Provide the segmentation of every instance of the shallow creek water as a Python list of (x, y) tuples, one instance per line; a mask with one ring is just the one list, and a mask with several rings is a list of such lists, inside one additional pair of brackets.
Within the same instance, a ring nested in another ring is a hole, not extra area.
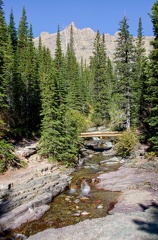
[(50, 205), (50, 210), (43, 215), (40, 219), (23, 225), (18, 229), (15, 230), (14, 233), (19, 233), (23, 234), (28, 237), (46, 229), (51, 228), (59, 228), (70, 225), (75, 224), (86, 219), (90, 219), (94, 218), (105, 217), (108, 213), (109, 210), (111, 210), (116, 202), (119, 195), (119, 192), (106, 191), (102, 189), (98, 189), (95, 185), (99, 182), (98, 175), (104, 172), (114, 171), (120, 166), (119, 164), (109, 165), (104, 164), (100, 165), (100, 161), (110, 158), (102, 155), (102, 152), (94, 155), (91, 159), (87, 160), (81, 168), (76, 170), (72, 175), (72, 180), (71, 184), (65, 191), (54, 198)]

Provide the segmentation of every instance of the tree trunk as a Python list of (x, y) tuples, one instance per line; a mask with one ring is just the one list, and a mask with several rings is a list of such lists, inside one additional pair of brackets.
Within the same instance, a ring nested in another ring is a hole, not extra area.
[(130, 88), (131, 87), (127, 86), (127, 96), (126, 94), (127, 98), (127, 102), (126, 113), (126, 129), (129, 130), (130, 130), (131, 120), (131, 115), (130, 117), (131, 113), (131, 103), (130, 99), (131, 101), (130, 96)]

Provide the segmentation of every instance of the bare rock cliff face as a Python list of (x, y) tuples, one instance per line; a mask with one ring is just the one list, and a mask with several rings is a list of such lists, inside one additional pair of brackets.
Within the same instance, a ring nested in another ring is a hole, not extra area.
[[(91, 28), (88, 28), (78, 29), (74, 23), (73, 22), (68, 26), (64, 29), (64, 30), (60, 32), (61, 37), (62, 49), (65, 54), (66, 50), (67, 44), (69, 42), (70, 36), (70, 29), (72, 24), (73, 29), (74, 45), (76, 56), (79, 62), (81, 58), (86, 59), (86, 62), (89, 63), (89, 59), (92, 55), (93, 45), (96, 34)], [(52, 56), (54, 56), (56, 44), (56, 33), (52, 34), (50, 34), (47, 32), (42, 32), (40, 36), (41, 36), (42, 44), (48, 48), (50, 49)], [(105, 42), (108, 56), (109, 56), (111, 60), (115, 51), (116, 45), (116, 41), (118, 37), (118, 33), (117, 32), (113, 35), (107, 34), (105, 34)], [(144, 46), (146, 50), (146, 55), (148, 55), (152, 48), (151, 44), (150, 46), (150, 42), (154, 37), (152, 36), (146, 36), (144, 40), (145, 43)], [(39, 42), (39, 37), (38, 37), (34, 39), (35, 46), (37, 47)]]

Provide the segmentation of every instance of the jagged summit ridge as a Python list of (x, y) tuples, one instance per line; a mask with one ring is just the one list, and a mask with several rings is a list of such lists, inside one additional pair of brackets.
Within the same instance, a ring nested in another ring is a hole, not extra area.
[[(89, 59), (92, 55), (93, 45), (96, 34), (92, 29), (88, 27), (89, 28), (78, 29), (75, 24), (73, 21), (72, 23), (65, 28), (65, 29), (60, 32), (61, 38), (62, 49), (64, 53), (66, 53), (67, 45), (69, 41), (70, 37), (70, 29), (72, 25), (73, 30), (74, 44), (74, 48), (78, 61), (82, 60), (81, 59), (81, 58), (85, 59), (87, 63), (89, 63)], [(50, 49), (52, 57), (55, 53), (56, 43), (56, 37), (57, 33), (49, 34), (51, 33), (45, 32), (40, 33), (41, 39), (43, 45)], [(111, 60), (115, 51), (116, 45), (116, 41), (118, 37), (118, 32), (117, 32), (113, 35), (111, 35), (107, 33), (103, 35), (105, 35), (105, 42), (108, 56), (109, 56)], [(150, 42), (153, 38), (153, 36), (147, 36), (143, 38), (145, 43), (144, 46), (146, 50), (146, 54), (148, 55), (152, 48), (150, 44)], [(38, 37), (34, 39), (35, 46), (38, 47), (39, 37)]]

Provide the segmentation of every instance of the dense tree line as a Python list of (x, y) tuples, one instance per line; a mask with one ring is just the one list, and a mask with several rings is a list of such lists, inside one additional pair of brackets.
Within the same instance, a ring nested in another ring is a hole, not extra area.
[(80, 142), (78, 134), (86, 128), (86, 123), (96, 125), (104, 125), (114, 130), (130, 129), (131, 127), (135, 127), (140, 130), (144, 137), (144, 141), (149, 142), (151, 146), (157, 149), (158, 122), (157, 118), (158, 114), (157, 91), (158, 79), (157, 73), (158, 43), (158, 0), (153, 4), (151, 17), (155, 38), (152, 42), (153, 49), (148, 57), (145, 57), (145, 53), (142, 21), (140, 17), (138, 24), (138, 33), (136, 39), (131, 35), (129, 31), (128, 19), (125, 15), (120, 22), (116, 49), (113, 62), (108, 58), (105, 41), (105, 35), (97, 31), (93, 46), (93, 50), (89, 66), (82, 58), (79, 63), (75, 55), (73, 33), (73, 27), (71, 27), (70, 34), (70, 38), (65, 56), (63, 53), (60, 36), (60, 25), (58, 28), (56, 42), (55, 56), (52, 58), (49, 50), (43, 46), (40, 36), (38, 48), (35, 48), (33, 41), (33, 33), (32, 26), (28, 24), (26, 12), (25, 8), (22, 9), (22, 15), (20, 20), (18, 30), (15, 26), (13, 11), (11, 9), (9, 25), (7, 25), (5, 19), (5, 14), (3, 10), (3, 1), (0, 0), (0, 124), (0, 138), (18, 138), (23, 136), (30, 137), (37, 135), (40, 137), (40, 143), (41, 153), (50, 158), (62, 161), (74, 162), (76, 158)]

